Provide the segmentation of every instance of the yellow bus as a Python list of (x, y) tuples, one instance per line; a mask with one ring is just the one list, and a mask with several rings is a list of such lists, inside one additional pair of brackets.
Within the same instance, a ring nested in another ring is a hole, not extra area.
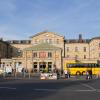
[(93, 75), (97, 75), (95, 74), (100, 73), (100, 64), (94, 63), (86, 63), (78, 62), (72, 61), (74, 62), (66, 62), (64, 66), (64, 70), (69, 70), (71, 75), (84, 75), (87, 73), (85, 72), (91, 70)]

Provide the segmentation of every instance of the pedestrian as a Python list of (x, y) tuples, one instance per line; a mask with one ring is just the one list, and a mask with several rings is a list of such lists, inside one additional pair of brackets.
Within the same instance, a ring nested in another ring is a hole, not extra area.
[(70, 70), (68, 68), (67, 73), (69, 79), (70, 77)]
[(60, 75), (59, 70), (56, 70), (57, 78), (58, 79), (60, 79)]
[(89, 70), (89, 74), (91, 80), (92, 78), (92, 70)]
[(97, 80), (100, 76), (100, 71), (97, 71), (96, 76)]
[(22, 68), (21, 73), (22, 71), (22, 76), (24, 76), (25, 72), (25, 68)]
[(86, 70), (86, 79), (87, 79), (91, 78), (89, 76), (89, 72), (90, 71)]
[(65, 78), (68, 78), (68, 71), (66, 70), (64, 70)]

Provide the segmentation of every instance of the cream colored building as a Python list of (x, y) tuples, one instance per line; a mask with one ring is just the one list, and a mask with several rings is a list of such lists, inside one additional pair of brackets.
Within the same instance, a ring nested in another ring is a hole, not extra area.
[(85, 43), (66, 43), (65, 46), (65, 57), (69, 58), (70, 59), (76, 59), (80, 60), (85, 59), (89, 59), (89, 44), (84, 42)]
[(90, 48), (90, 57), (91, 59), (100, 60), (100, 37), (96, 37), (92, 39), (91, 38), (89, 46)]
[(44, 69), (50, 72), (56, 70), (54, 69), (63, 70), (63, 65), (64, 61), (73, 60), (83, 61), (86, 62), (91, 61), (96, 62), (100, 60), (100, 37), (89, 39), (82, 39), (82, 37), (80, 34), (78, 39), (65, 39), (64, 36), (59, 35), (53, 32), (44, 31), (36, 34), (32, 36), (31, 36), (29, 40), (15, 40), (7, 41), (10, 45), (12, 49), (12, 58), (8, 60), (9, 59), (1, 59), (2, 64), (5, 63), (5, 65), (7, 61), (9, 61), (10, 65), (11, 63), (13, 68), (17, 67), (20, 65), (25, 68), (31, 70), (29, 71), (33, 70), (35, 72), (40, 72), (44, 70)]

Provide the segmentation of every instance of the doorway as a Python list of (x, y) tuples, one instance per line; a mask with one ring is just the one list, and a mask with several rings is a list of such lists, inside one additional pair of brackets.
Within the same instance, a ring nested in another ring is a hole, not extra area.
[(39, 68), (40, 72), (46, 72), (46, 62), (39, 62)]

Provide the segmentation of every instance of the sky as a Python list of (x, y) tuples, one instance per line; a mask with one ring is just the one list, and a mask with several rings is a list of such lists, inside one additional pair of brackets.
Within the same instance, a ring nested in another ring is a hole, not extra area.
[(85, 39), (96, 37), (100, 36), (100, 0), (0, 0), (0, 37), (4, 39), (5, 40), (22, 40), (29, 39), (30, 36), (32, 36), (37, 33), (47, 30), (50, 32), (54, 32), (63, 36), (67, 39), (79, 38), (77, 37), (79, 36), (77, 35), (82, 34)]

